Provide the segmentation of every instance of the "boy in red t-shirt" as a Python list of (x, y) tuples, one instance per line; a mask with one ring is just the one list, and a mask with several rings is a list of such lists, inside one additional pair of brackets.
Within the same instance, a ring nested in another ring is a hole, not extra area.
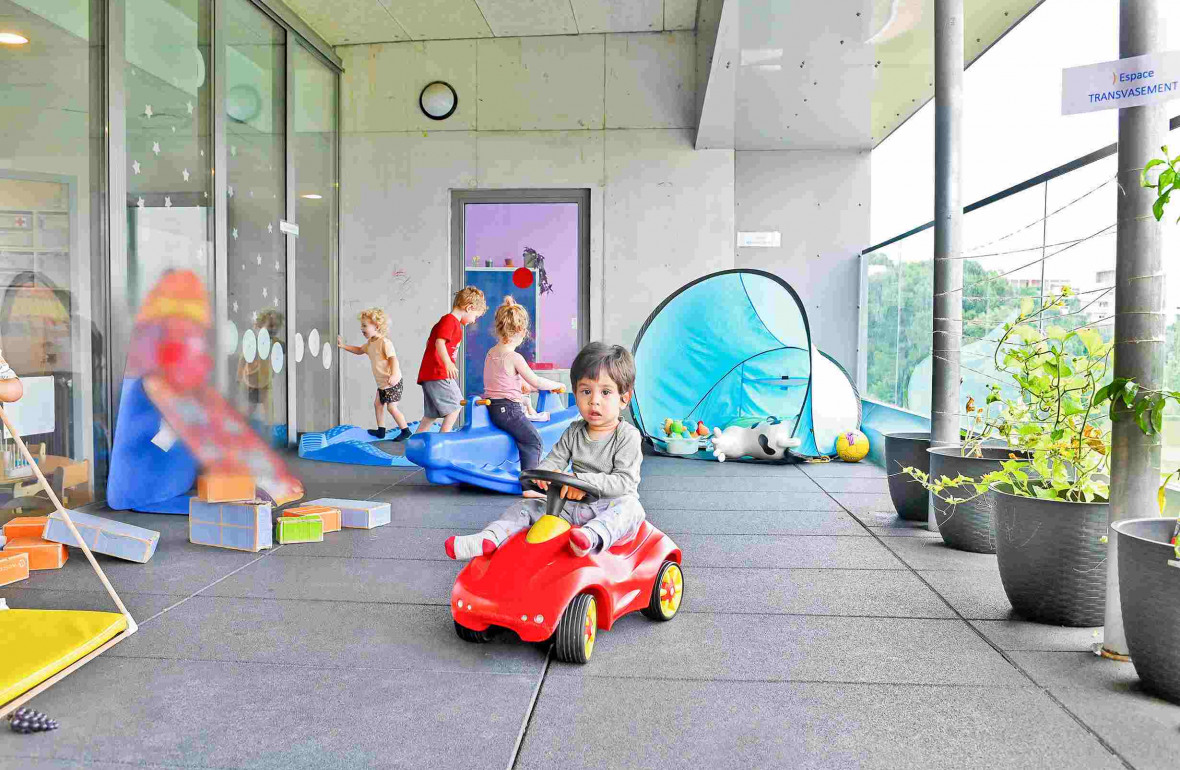
[(451, 312), (444, 316), (432, 327), (418, 376), (418, 382), (423, 389), (424, 403), (424, 416), (416, 432), (426, 432), (437, 418), (443, 420), (441, 432), (449, 432), (457, 421), (461, 407), (462, 395), (457, 379), (459, 374), (456, 359), (457, 348), (462, 341), (463, 332), (462, 327), (471, 324), (486, 312), (487, 306), (483, 291), (469, 285), (455, 294)]

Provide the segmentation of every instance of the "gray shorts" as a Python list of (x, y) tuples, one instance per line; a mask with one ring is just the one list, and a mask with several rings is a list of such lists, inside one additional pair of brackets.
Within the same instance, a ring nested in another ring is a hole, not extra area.
[(462, 397), (458, 382), (454, 379), (427, 381), (421, 383), (424, 397), (424, 417), (431, 418), (442, 418), (460, 409)]

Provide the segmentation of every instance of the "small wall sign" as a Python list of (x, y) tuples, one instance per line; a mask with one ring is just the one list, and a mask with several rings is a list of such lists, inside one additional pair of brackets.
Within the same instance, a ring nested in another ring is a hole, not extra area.
[(1180, 99), (1180, 51), (1154, 53), (1114, 61), (1063, 69), (1062, 74), (1062, 114), (1073, 114), (1167, 102)]
[(738, 232), (737, 246), (741, 248), (776, 248), (781, 246), (781, 233), (778, 231), (767, 231), (763, 232)]

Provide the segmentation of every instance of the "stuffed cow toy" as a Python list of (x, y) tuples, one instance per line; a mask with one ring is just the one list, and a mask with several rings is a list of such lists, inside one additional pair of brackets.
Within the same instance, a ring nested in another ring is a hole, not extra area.
[(762, 460), (780, 460), (785, 458), (787, 450), (799, 446), (800, 440), (792, 436), (792, 428), (772, 418), (747, 427), (732, 425), (722, 430), (714, 427), (712, 439), (713, 453), (718, 462), (723, 462), (728, 458), (736, 459), (746, 457)]

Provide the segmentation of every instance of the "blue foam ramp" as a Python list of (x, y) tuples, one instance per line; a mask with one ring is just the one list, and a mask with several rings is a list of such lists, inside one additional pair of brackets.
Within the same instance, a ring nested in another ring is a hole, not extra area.
[[(406, 456), (416, 464), (424, 468), (427, 481), (439, 485), (468, 484), (506, 494), (520, 495), (521, 491), (519, 480), (519, 455), (515, 442), (511, 436), (491, 424), (486, 406), (476, 405), (472, 399), (465, 407), (465, 424), (463, 428), (449, 433), (415, 435), (407, 441)], [(555, 393), (543, 392), (537, 409), (550, 412), (550, 421), (534, 423), (543, 441), (542, 456), (548, 452), (572, 422), (580, 417), (576, 406), (564, 408)]]
[[(306, 432), (300, 439), (298, 454), (302, 458), (316, 461), (384, 467), (415, 467), (414, 463), (405, 457), (389, 454), (372, 445), (390, 438), (378, 439), (370, 434), (366, 428), (349, 425), (339, 425), (325, 432)], [(409, 429), (415, 430), (419, 423), (415, 421), (408, 424)], [(436, 422), (431, 428), (431, 432), (438, 432), (440, 425)]]
[(161, 428), (161, 415), (147, 396), (139, 378), (128, 378), (123, 381), (118, 418), (110, 460), (106, 497), (108, 506), (116, 510), (134, 510), (144, 512), (188, 514), (189, 508), (187, 493), (195, 483), (198, 470), (196, 460), (180, 440), (175, 441), (167, 452), (151, 442)]

